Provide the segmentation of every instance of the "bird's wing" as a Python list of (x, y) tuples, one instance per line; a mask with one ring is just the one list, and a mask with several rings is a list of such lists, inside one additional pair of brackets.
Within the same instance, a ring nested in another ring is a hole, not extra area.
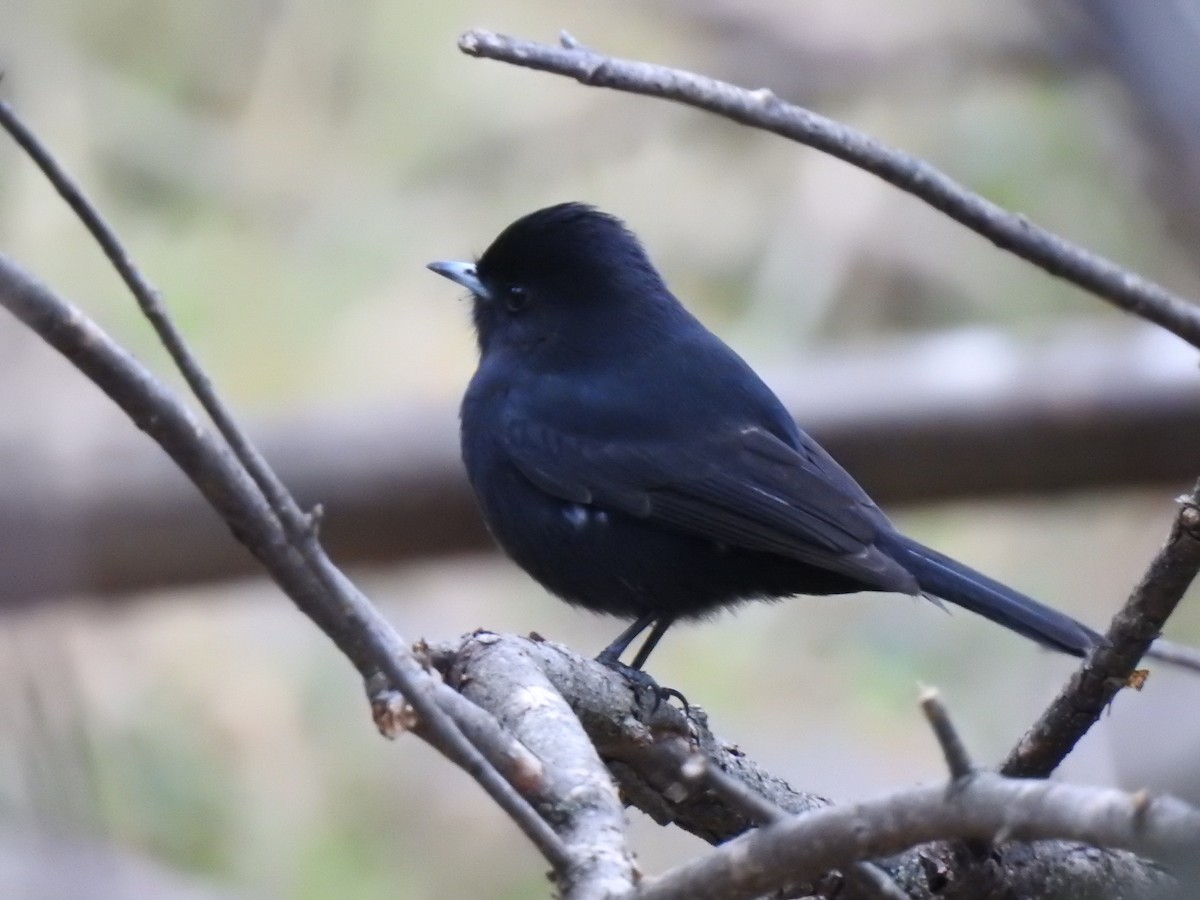
[(797, 450), (758, 426), (732, 427), (683, 445), (667, 441), (623, 442), (580, 437), (528, 421), (508, 421), (502, 438), (512, 462), (536, 487), (563, 500), (617, 510), (730, 546), (778, 554), (892, 589), (905, 580), (895, 563), (873, 547), (878, 531), (891, 526), (854, 480), (814, 443)]

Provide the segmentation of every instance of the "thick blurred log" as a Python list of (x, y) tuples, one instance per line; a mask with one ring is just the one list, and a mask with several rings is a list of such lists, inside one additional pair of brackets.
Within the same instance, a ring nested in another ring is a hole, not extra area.
[[(1142, 327), (1115, 331), (1078, 331), (1026, 346), (997, 334), (960, 332), (875, 349), (859, 347), (826, 354), (770, 379), (801, 421), (884, 505), (1135, 485), (1187, 486), (1200, 472), (1200, 378), (1195, 351), (1169, 336)], [(89, 456), (89, 468), (68, 470), (12, 444), (2, 460), (5, 486), (0, 512), (0, 604), (13, 605), (64, 594), (112, 596), (157, 586), (208, 581), (250, 574), (255, 565), (157, 448), (131, 429), (112, 446)], [(264, 453), (304, 503), (322, 502), (326, 513), (321, 533), (341, 563), (390, 562), (486, 549), (489, 545), (458, 462), (455, 413), (449, 404), (430, 409), (389, 409), (327, 415), (251, 429)]]

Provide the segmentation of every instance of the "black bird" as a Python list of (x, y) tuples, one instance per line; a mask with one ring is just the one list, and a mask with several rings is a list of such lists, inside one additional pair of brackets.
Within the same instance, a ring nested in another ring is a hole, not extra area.
[(597, 658), (613, 667), (636, 636), (653, 626), (631, 664), (637, 670), (676, 619), (702, 617), (746, 600), (875, 590), (937, 598), (961, 606), (1050, 648), (1081, 657), (1104, 640), (1083, 624), (899, 533), (855, 480), (795, 423), (779, 400), (743, 359), (693, 317), (670, 291), (634, 235), (620, 220), (583, 204), (567, 203), (533, 212), (507, 227), (476, 262), (433, 262), (429, 268), (467, 288), (473, 296), (473, 316), (481, 359), (461, 407), (461, 443), (466, 469), (488, 526), (503, 550), (543, 586), (570, 604), (634, 620)]

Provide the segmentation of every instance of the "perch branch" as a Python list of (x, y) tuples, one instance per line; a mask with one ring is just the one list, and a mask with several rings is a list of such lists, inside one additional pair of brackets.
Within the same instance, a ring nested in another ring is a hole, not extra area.
[(577, 864), (566, 872), (559, 873), (559, 886), (564, 896), (576, 900), (612, 898), (631, 891), (639, 874), (625, 842), (624, 812), (616, 787), (576, 716), (528, 654), (525, 646), (482, 631), (466, 639), (447, 678), (447, 684), (461, 691), (464, 697), (491, 713), (503, 729), (533, 753), (544, 764), (536, 780), (522, 784), (524, 795), (537, 797), (535, 802), (566, 844)]
[[(666, 703), (655, 709), (638, 699), (621, 676), (553, 642), (490, 633), (481, 645), (475, 635), (460, 643), (442, 642), (429, 648), (430, 663), (450, 676), (465, 644), (474, 656), (497, 652), (507, 643), (515, 643), (570, 706), (620, 786), (623, 798), (663, 824), (673, 823), (713, 843), (725, 845), (765, 819), (774, 820), (759, 831), (772, 832), (828, 808), (829, 800), (795, 790), (763, 769), (734, 746), (711, 734), (704, 711), (694, 706), (690, 718)], [(1123, 851), (1080, 847), (1086, 816), (1097, 816), (1096, 844), (1108, 839), (1112, 797), (1126, 797), (1109, 791), (1073, 787), (1074, 794), (1038, 794), (1049, 808), (1063, 798), (1096, 803), (1047, 814), (1050, 822), (1071, 821), (1057, 836), (1071, 841), (1042, 840), (1056, 835), (1052, 826), (1028, 838), (1036, 844), (1000, 843), (1010, 838), (1027, 839), (991, 825), (1005, 817), (1007, 793), (990, 813), (970, 812), (976, 825), (959, 828), (953, 816), (933, 815), (944, 839), (996, 840), (999, 874), (1014, 891), (1034, 890), (1049, 877), (1083, 890), (1095, 900), (1162, 900), (1178, 886), (1164, 870)], [(884, 864), (887, 876), (912, 897), (935, 894), (934, 881), (967, 890), (987, 875), (976, 860), (956, 857), (951, 846), (919, 846)], [(878, 827), (895, 836), (891, 851), (861, 852), (851, 833), (864, 820), (852, 813), (853, 826), (836, 825), (831, 839), (840, 848), (797, 871), (776, 870), (775, 886), (811, 884), (833, 870), (856, 873), (855, 864), (909, 847), (886, 821)], [(1162, 819), (1163, 859), (1174, 858), (1172, 847), (1186, 847), (1199, 814), (1174, 800), (1149, 801), (1139, 794), (1129, 801), (1139, 809), (1170, 810), (1184, 817)], [(699, 755), (763, 800), (753, 802), (709, 789), (710, 784), (680, 777), (680, 761)], [(975, 776), (933, 790), (942, 803), (953, 805), (958, 786), (974, 784)], [(654, 896), (692, 897), (681, 874), (671, 890)], [(1025, 805), (1031, 823), (1043, 814)], [(485, 707), (491, 702), (482, 692), (474, 697)], [(1020, 782), (1036, 792), (1040, 783)], [(855, 888), (858, 882), (847, 880), (844, 888)], [(881, 896), (857, 892), (846, 896)], [(913, 844), (924, 838), (914, 832)], [(1006, 789), (1019, 783), (1005, 780)]]

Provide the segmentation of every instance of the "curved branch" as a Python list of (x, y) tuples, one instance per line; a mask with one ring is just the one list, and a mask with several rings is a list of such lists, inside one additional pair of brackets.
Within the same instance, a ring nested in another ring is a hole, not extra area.
[(919, 198), (1004, 249), (1055, 275), (1103, 298), (1126, 311), (1159, 325), (1200, 348), (1200, 310), (1195, 303), (1068, 241), (970, 191), (924, 161), (890, 147), (854, 129), (777, 98), (767, 88), (753, 91), (690, 72), (601, 54), (567, 38), (561, 48), (476, 29), (461, 35), (458, 46), (464, 53), (574, 78), (582, 84), (673, 100), (804, 144), (859, 167)]
[(1064, 838), (1098, 846), (1122, 847), (1168, 862), (1185, 865), (1200, 846), (1200, 812), (1177, 800), (1041, 781), (1017, 781), (990, 774), (978, 774), (966, 780), (900, 791), (874, 800), (816, 811), (772, 825), (716, 848), (706, 856), (667, 873), (641, 889), (638, 900), (651, 900), (680, 897), (720, 900), (756, 897), (784, 881), (806, 880), (844, 862), (888, 856), (918, 844), (949, 839), (1041, 841)]

